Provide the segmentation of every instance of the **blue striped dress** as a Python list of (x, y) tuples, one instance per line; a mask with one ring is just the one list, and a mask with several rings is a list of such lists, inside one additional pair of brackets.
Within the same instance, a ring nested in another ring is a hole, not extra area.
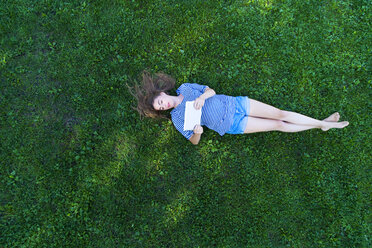
[[(222, 95), (215, 95), (205, 100), (205, 103), (202, 109), (201, 124), (203, 126), (205, 126), (217, 132), (222, 136), (229, 130), (233, 122), (235, 111), (235, 98), (230, 96)], [(185, 131), (183, 130), (184, 124), (185, 109), (186, 101), (192, 101), (204, 93), (208, 86), (196, 84), (186, 83), (180, 86), (176, 91), (177, 95), (182, 94), (184, 97), (183, 101), (175, 108), (171, 112), (171, 118), (173, 123), (176, 128), (186, 139), (190, 139), (194, 132), (190, 130)]]

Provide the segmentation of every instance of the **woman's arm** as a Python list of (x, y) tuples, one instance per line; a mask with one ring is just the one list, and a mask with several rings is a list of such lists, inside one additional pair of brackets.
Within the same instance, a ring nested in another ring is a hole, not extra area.
[(214, 90), (208, 87), (203, 94), (199, 96), (199, 97), (195, 99), (194, 105), (195, 109), (198, 109), (202, 108), (205, 102), (205, 100), (215, 95), (216, 94)]
[(195, 125), (194, 130), (193, 129), (194, 134), (189, 138), (191, 139), (189, 139), (192, 144), (197, 145), (199, 143), (201, 136), (201, 135), (203, 132), (203, 127), (199, 125)]
[(216, 94), (214, 90), (208, 87), (205, 91), (199, 98), (204, 98), (206, 101), (206, 99), (211, 97), (215, 95)]
[(192, 144), (197, 145), (199, 143), (201, 136), (201, 134), (194, 133), (189, 140)]

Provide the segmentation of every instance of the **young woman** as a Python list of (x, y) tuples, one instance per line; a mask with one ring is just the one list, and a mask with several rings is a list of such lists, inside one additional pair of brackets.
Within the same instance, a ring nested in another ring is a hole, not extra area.
[[(136, 98), (138, 102), (136, 110), (143, 116), (155, 118), (158, 117), (164, 118), (162, 112), (173, 109), (170, 113), (172, 121), (178, 131), (194, 145), (199, 143), (203, 129), (203, 125), (217, 132), (222, 136), (226, 133), (231, 134), (239, 134), (271, 131), (294, 132), (298, 132), (315, 128), (319, 128), (326, 131), (332, 128), (344, 128), (349, 124), (347, 121), (339, 122), (340, 115), (336, 112), (322, 121), (314, 119), (298, 113), (282, 110), (244, 96), (235, 97), (216, 94), (214, 90), (204, 85), (186, 83), (181, 85), (176, 91), (176, 96), (168, 94), (169, 90), (173, 89), (175, 85), (175, 80), (168, 75), (161, 73), (153, 75), (145, 71), (142, 76), (143, 78), (141, 87), (135, 86), (135, 92), (131, 92)], [(195, 101), (193, 106), (197, 109), (202, 108), (201, 125), (196, 125), (192, 131), (185, 131), (183, 130), (186, 101)]]

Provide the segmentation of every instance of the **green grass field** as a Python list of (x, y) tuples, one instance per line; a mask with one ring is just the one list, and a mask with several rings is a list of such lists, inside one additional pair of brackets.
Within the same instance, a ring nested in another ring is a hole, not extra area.
[[(87, 0), (83, 1), (53, 0), (0, 0), (0, 162), (0, 247), (108, 247), (237, 247), (325, 247), (371, 247), (371, 93), (372, 3), (368, 0), (236, 0), (152, 0)], [(132, 108), (136, 103), (125, 84), (133, 85), (144, 68), (154, 72), (162, 71), (173, 76), (179, 85), (190, 82), (208, 85), (218, 93), (235, 96), (245, 95), (283, 109), (302, 113), (321, 120), (337, 111), (351, 123), (347, 128), (327, 131), (313, 130), (293, 134), (278, 132), (220, 136), (215, 132), (206, 128), (198, 146), (191, 145), (167, 120), (141, 119)]]

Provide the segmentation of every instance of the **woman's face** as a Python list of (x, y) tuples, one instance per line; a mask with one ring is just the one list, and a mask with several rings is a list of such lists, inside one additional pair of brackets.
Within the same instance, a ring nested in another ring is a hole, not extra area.
[(160, 95), (155, 98), (153, 102), (153, 106), (155, 110), (167, 110), (173, 108), (175, 104), (174, 99), (170, 96), (163, 92), (161, 92)]

